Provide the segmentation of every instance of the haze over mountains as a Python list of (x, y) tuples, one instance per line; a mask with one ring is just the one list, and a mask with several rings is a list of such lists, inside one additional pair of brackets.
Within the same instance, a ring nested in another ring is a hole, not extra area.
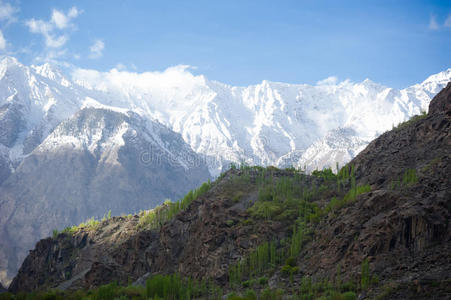
[(7, 283), (12, 279), (26, 254), (40, 238), (50, 234), (51, 230), (83, 221), (92, 216), (101, 216), (109, 210), (115, 215), (152, 207), (168, 198), (177, 199), (188, 190), (217, 175), (232, 162), (245, 162), (252, 165), (268, 165), (305, 167), (311, 170), (349, 161), (373, 139), (396, 124), (427, 108), (432, 97), (451, 81), (451, 69), (431, 76), (421, 83), (402, 90), (392, 89), (367, 80), (357, 84), (349, 81), (338, 82), (333, 78), (319, 82), (316, 86), (267, 82), (247, 87), (234, 87), (191, 74), (185, 66), (169, 68), (163, 72), (133, 73), (114, 69), (104, 73), (93, 70), (75, 69), (70, 77), (48, 64), (40, 66), (24, 66), (13, 57), (4, 57), (0, 64), (0, 281)]

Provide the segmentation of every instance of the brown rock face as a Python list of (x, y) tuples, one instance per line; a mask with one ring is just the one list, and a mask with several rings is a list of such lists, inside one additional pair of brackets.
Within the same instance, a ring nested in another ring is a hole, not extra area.
[[(451, 274), (451, 172), (451, 118), (450, 107), (451, 83), (433, 99), (428, 115), (416, 118), (381, 136), (373, 142), (350, 163), (355, 169), (357, 185), (369, 184), (372, 188), (371, 192), (358, 195), (355, 201), (322, 217), (318, 223), (310, 222), (311, 238), (307, 240), (297, 260), (300, 271), (292, 280), (297, 286), (303, 276), (312, 276), (314, 280), (334, 277), (340, 265), (343, 280), (359, 278), (362, 260), (368, 259), (372, 273), (379, 277), (379, 288), (388, 283), (395, 283), (399, 288), (387, 299), (403, 299), (434, 294), (437, 299), (448, 299), (449, 291), (437, 293), (437, 282), (444, 282)], [(249, 224), (249, 207), (258, 199), (257, 172), (250, 175), (250, 182), (244, 185), (237, 179), (242, 175), (239, 170), (232, 170), (214, 184), (212, 189), (195, 201), (158, 230), (136, 229), (140, 218), (115, 218), (106, 221), (95, 231), (80, 230), (73, 235), (59, 235), (57, 239), (41, 240), (26, 259), (10, 288), (11, 291), (45, 289), (51, 287), (64, 289), (89, 288), (116, 280), (121, 283), (143, 279), (150, 274), (179, 272), (183, 275), (199, 278), (211, 278), (223, 286), (227, 281), (228, 267), (239, 260), (258, 244), (269, 239), (281, 240), (289, 236), (293, 223), (292, 219), (278, 221), (256, 220), (254, 224)], [(332, 196), (329, 186), (318, 178), (306, 176), (304, 183), (308, 186), (325, 186), (324, 192), (312, 200), (322, 207)], [(278, 271), (269, 279), (270, 285), (282, 287), (288, 284)], [(294, 175), (287, 171), (276, 170), (271, 174), (276, 178)]]
[(429, 108), (429, 114), (437, 114), (444, 113), (448, 115), (451, 113), (451, 82), (438, 94), (437, 94), (431, 102)]
[[(339, 263), (347, 276), (357, 277), (362, 260), (368, 257), (372, 270), (383, 280), (397, 280), (404, 283), (414, 280), (421, 281), (425, 284), (449, 278), (451, 271), (451, 228), (449, 220), (451, 219), (451, 83), (431, 101), (429, 114), (421, 118), (416, 118), (377, 138), (349, 164), (355, 165), (357, 184), (371, 184), (372, 192), (360, 195), (354, 205), (342, 209), (332, 216), (328, 215), (315, 229), (315, 240), (307, 246), (301, 256), (310, 258), (301, 260), (302, 269), (312, 276), (327, 277)], [(406, 294), (396, 296), (403, 298)]]
[[(188, 208), (158, 230), (138, 229), (139, 217), (115, 217), (102, 223), (99, 229), (94, 231), (81, 230), (72, 235), (62, 233), (55, 239), (49, 238), (40, 241), (26, 259), (9, 289), (13, 291), (29, 291), (55, 287), (63, 289), (90, 288), (113, 281), (125, 284), (138, 279), (148, 273), (168, 273), (179, 272), (183, 275), (199, 278), (214, 278), (221, 283), (225, 283), (227, 279), (228, 266), (258, 244), (279, 234), (283, 235), (290, 224), (276, 224), (240, 225), (248, 216), (246, 210), (257, 198), (256, 186), (235, 186), (233, 179), (239, 175), (239, 171), (229, 173), (204, 196), (193, 202)], [(247, 189), (238, 203), (232, 200), (233, 189)], [(273, 177), (280, 177), (290, 172), (273, 173)]]

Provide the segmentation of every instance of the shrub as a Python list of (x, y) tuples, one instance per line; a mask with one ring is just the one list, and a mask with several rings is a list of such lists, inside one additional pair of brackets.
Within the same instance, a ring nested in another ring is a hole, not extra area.
[(357, 299), (355, 292), (351, 291), (347, 291), (349, 292), (346, 292), (341, 295), (343, 300), (353, 300)]
[(158, 206), (151, 210), (146, 211), (140, 214), (140, 218), (137, 227), (140, 228), (157, 229), (161, 227), (164, 223), (170, 220), (177, 214), (181, 211), (185, 209), (194, 201), (199, 197), (209, 191), (212, 185), (209, 179), (208, 182), (203, 183), (198, 189), (191, 190), (180, 200), (172, 203), (170, 199), (166, 199), (164, 203)]
[(270, 220), (275, 218), (275, 217), (283, 212), (283, 205), (280, 203), (269, 201), (257, 201), (253, 206), (248, 209), (248, 211), (252, 217), (259, 219), (265, 219)]
[(292, 267), (296, 266), (296, 261), (295, 257), (291, 256), (287, 258), (285, 262), (285, 264)]
[(114, 299), (116, 290), (117, 289), (117, 285), (116, 283), (112, 283), (110, 284), (109, 284), (99, 287), (93, 298), (95, 300), (107, 300)]
[(421, 111), (420, 115), (415, 115), (413, 116), (408, 120), (404, 122), (400, 123), (395, 127), (392, 129), (397, 130), (399, 130), (417, 122), (427, 117), (427, 113), (425, 111)]
[(225, 223), (228, 227), (229, 227), (233, 226), (235, 222), (233, 221), (235, 220), (228, 219), (230, 220), (226, 220)]
[(268, 282), (268, 278), (263, 276), (258, 279), (258, 283), (261, 285), (266, 285)]
[(335, 180), (337, 177), (338, 176), (334, 174), (331, 168), (327, 168), (320, 171), (316, 170), (312, 172), (312, 176), (319, 177), (317, 178), (322, 178), (325, 180)]
[(273, 290), (268, 288), (264, 290), (263, 290), (260, 296), (260, 299), (263, 300), (281, 300), (283, 295), (283, 291), (279, 289)]
[(356, 290), (356, 286), (352, 281), (348, 281), (346, 282), (341, 284), (341, 290), (344, 292), (348, 291), (352, 291)]
[(232, 198), (232, 200), (234, 203), (238, 203), (244, 195), (245, 194), (241, 191), (237, 191), (239, 192), (236, 192)]
[(290, 275), (291, 276), (299, 271), (299, 267), (296, 266), (284, 265), (281, 269), (282, 274), (286, 275)]
[(243, 282), (242, 281), (242, 286), (243, 288), (247, 288), (252, 287), (255, 283), (257, 281), (253, 280), (248, 280)]
[(369, 264), (367, 259), (364, 259), (362, 263), (361, 270), (361, 286), (362, 290), (363, 290), (367, 289), (370, 283), (370, 279)]
[(409, 169), (405, 171), (403, 177), (402, 182), (404, 186), (409, 186), (417, 183), (418, 181), (418, 180), (415, 169)]
[(246, 289), (245, 295), (246, 299), (253, 300), (257, 300), (257, 296), (254, 290), (248, 289), (247, 291)]

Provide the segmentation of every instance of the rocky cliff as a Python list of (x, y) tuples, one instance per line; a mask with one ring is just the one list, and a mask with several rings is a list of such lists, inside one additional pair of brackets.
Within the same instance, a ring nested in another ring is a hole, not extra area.
[[(244, 167), (230, 170), (216, 181), (209, 190), (198, 197), (168, 221), (157, 224), (147, 222), (146, 214), (108, 219), (94, 228), (83, 228), (40, 241), (26, 259), (10, 287), (10, 292), (51, 289), (90, 289), (115, 280), (122, 285), (132, 282), (140, 283), (151, 275), (176, 273), (198, 279), (208, 278), (227, 290), (233, 290), (235, 281), (243, 282), (262, 275), (268, 276), (268, 288), (284, 288), (289, 295), (303, 291), (307, 279), (317, 287), (314, 291), (318, 297), (331, 283), (343, 290), (341, 282), (357, 283), (361, 298), (378, 296), (387, 299), (424, 298), (432, 294), (437, 299), (449, 299), (451, 292), (449, 288), (451, 269), (451, 228), (450, 224), (451, 198), (451, 83), (431, 101), (429, 114), (416, 117), (381, 135), (336, 175), (326, 171), (305, 175), (298, 171)], [(267, 263), (259, 256), (260, 252), (269, 254)]]

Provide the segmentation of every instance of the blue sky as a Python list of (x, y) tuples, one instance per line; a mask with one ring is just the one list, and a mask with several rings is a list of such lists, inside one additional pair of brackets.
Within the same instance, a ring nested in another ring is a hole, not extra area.
[(26, 64), (54, 61), (62, 64), (106, 71), (116, 67), (138, 72), (160, 70), (179, 64), (194, 66), (193, 74), (204, 74), (207, 78), (234, 85), (246, 85), (258, 83), (264, 80), (311, 84), (330, 76), (357, 81), (367, 79), (400, 88), (422, 81), (428, 76), (451, 67), (451, 1), (320, 1), (231, 1), (113, 1), (94, 1), (90, 0), (68, 1), (0, 0), (0, 52), (14, 56)]

